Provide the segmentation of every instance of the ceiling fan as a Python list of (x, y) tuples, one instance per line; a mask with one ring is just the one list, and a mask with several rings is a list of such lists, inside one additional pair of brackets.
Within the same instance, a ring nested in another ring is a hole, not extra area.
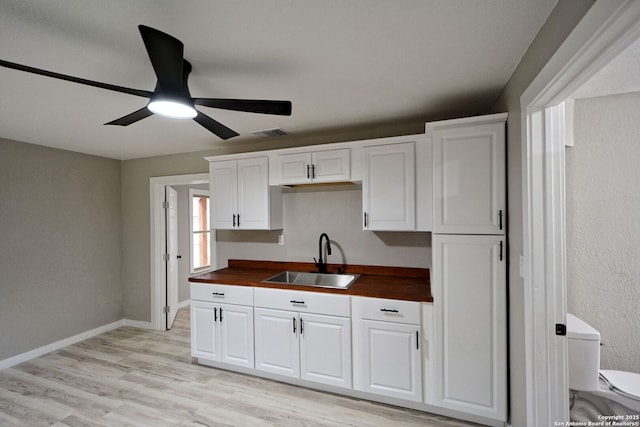
[(0, 59), (0, 66), (113, 91), (149, 98), (149, 102), (145, 107), (105, 124), (112, 125), (127, 126), (153, 114), (157, 114), (167, 117), (181, 119), (192, 119), (225, 141), (240, 134), (199, 111), (195, 110), (195, 105), (246, 112), (279, 115), (291, 115), (291, 101), (232, 99), (210, 98), (192, 98), (189, 92), (187, 81), (192, 68), (190, 63), (183, 56), (184, 44), (168, 34), (147, 26), (139, 25), (138, 27), (157, 78), (156, 86), (154, 91), (139, 90), (56, 73), (6, 61)]

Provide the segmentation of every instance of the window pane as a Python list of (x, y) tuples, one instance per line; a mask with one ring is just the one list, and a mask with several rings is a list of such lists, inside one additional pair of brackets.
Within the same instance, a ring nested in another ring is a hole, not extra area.
[(207, 232), (200, 232), (194, 233), (193, 237), (192, 258), (193, 269), (197, 269), (209, 266), (210, 264), (209, 239), (210, 232), (206, 231)]
[(191, 205), (192, 216), (191, 220), (192, 238), (193, 243), (191, 255), (193, 271), (210, 266), (210, 232), (209, 197), (202, 195), (192, 195)]
[(204, 231), (209, 230), (209, 198), (205, 196), (194, 196), (192, 199), (192, 231)]

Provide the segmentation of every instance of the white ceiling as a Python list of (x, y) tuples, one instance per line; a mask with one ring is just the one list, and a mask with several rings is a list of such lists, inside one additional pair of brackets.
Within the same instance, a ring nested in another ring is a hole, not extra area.
[(209, 149), (257, 137), (250, 132), (281, 127), (293, 135), (364, 124), (418, 118), (453, 117), (486, 112), (492, 106), (557, 0), (219, 0), (185, 1), (155, 0), (114, 1), (58, 0), (0, 0), (0, 59), (83, 78), (145, 90), (154, 90), (155, 76), (136, 26), (142, 23), (173, 35), (185, 44), (185, 56), (194, 66), (188, 83), (193, 97), (276, 99), (293, 101), (293, 114), (289, 117), (234, 112), (200, 107), (202, 111), (240, 133), (239, 137), (224, 142), (191, 120), (179, 121), (153, 116), (126, 127), (102, 125), (145, 106), (146, 99), (7, 69), (0, 68), (0, 137), (119, 159), (126, 159)]

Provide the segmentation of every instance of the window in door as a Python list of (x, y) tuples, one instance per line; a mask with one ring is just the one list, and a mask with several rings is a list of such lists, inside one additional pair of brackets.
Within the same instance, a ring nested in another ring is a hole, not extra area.
[(195, 273), (209, 269), (211, 264), (210, 257), (210, 230), (209, 215), (210, 209), (209, 192), (204, 190), (189, 189), (190, 209), (190, 234), (191, 246), (190, 244), (191, 273)]

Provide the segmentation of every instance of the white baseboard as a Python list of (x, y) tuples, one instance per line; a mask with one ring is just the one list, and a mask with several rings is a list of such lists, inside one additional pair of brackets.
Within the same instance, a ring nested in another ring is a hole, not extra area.
[[(152, 322), (146, 321), (141, 321), (123, 318), (123, 319), (102, 326), (58, 341), (0, 361), (0, 370), (6, 369), (48, 353), (104, 333), (122, 326), (126, 326), (154, 330)], [(179, 308), (185, 307), (190, 304), (190, 300), (185, 300), (180, 303)]]
[(186, 299), (188, 300), (181, 301), (178, 305), (178, 309), (180, 309), (189, 306), (191, 301), (189, 300), (191, 299)]
[(144, 329), (154, 329), (152, 323), (153, 322), (145, 321), (141, 321), (129, 319), (124, 318), (126, 319), (122, 319), (123, 325), (124, 326), (134, 327)]
[(43, 355), (50, 352), (58, 350), (62, 348), (90, 338), (120, 327), (124, 324), (122, 319), (106, 325), (63, 339), (29, 351), (0, 361), (0, 370), (2, 370), (19, 364)]

